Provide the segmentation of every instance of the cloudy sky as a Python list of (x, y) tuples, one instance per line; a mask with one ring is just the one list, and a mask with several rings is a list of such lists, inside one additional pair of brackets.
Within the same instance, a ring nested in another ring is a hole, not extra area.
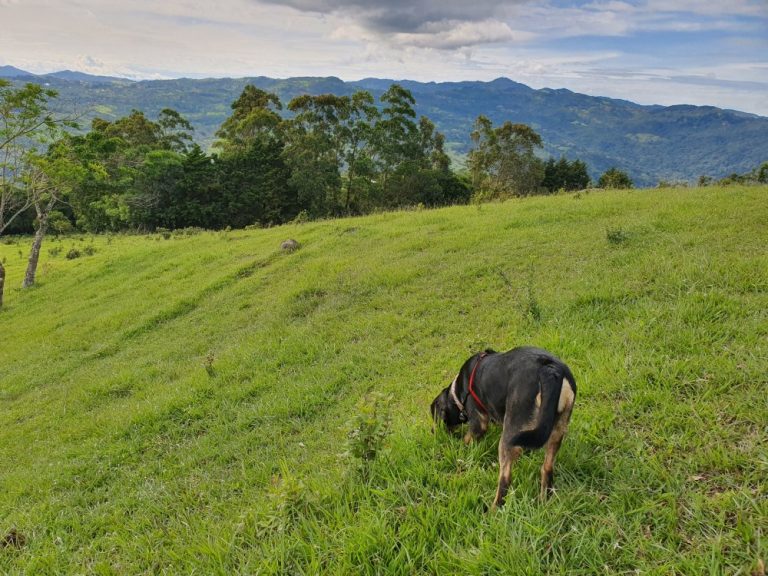
[(429, 81), (490, 80), (502, 75), (536, 88), (551, 87), (630, 100), (645, 104), (708, 104), (768, 115), (768, 0), (577, 0), (567, 1), (545, 0), (494, 2), (487, 0), (377, 0), (162, 0), (0, 0), (0, 62), (38, 73), (65, 69), (135, 78), (276, 76), (336, 76), (348, 80), (372, 77)]

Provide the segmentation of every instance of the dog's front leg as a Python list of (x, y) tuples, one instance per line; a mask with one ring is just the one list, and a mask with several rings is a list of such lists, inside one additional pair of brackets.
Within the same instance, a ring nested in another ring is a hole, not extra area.
[(487, 431), (489, 422), (487, 415), (479, 414), (475, 417), (470, 419), (469, 424), (469, 428), (464, 437), (464, 443), (468, 445), (474, 440), (477, 441), (483, 437)]
[(493, 509), (503, 506), (505, 497), (507, 493), (510, 481), (511, 470), (512, 466), (522, 453), (523, 449), (519, 446), (509, 446), (502, 437), (499, 444), (499, 478), (496, 496), (493, 503)]

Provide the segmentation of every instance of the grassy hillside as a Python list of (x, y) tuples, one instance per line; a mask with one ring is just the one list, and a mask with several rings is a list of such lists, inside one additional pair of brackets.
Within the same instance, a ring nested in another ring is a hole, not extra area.
[[(0, 245), (8, 272), (6, 306), (0, 316), (0, 538), (14, 527), (26, 538), (25, 545), (0, 547), (0, 573), (7, 574), (612, 574), (616, 573), (751, 574), (768, 558), (767, 360), (768, 356), (768, 191), (765, 187), (595, 192), (430, 211), (404, 212), (251, 231), (174, 235), (65, 238), (44, 246), (38, 287), (19, 291), (28, 242)], [(501, 351), (526, 342), (547, 347), (571, 364), (579, 385), (576, 411), (555, 470), (557, 494), (545, 505), (537, 502), (540, 452), (525, 455), (514, 469), (508, 505), (498, 513), (483, 512), (495, 492), (497, 430), (474, 447), (429, 429), (428, 404), (471, 352), (489, 345)], [(300, 251), (282, 254), (278, 243), (291, 236), (302, 243)], [(85, 255), (72, 261), (64, 257), (73, 246)]]

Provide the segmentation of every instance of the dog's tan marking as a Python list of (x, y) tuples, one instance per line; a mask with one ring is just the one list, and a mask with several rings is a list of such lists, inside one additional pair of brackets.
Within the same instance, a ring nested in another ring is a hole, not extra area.
[(514, 446), (509, 448), (505, 447), (505, 443), (502, 438), (499, 445), (499, 478), (497, 492), (493, 504), (493, 508), (497, 508), (502, 506), (507, 493), (510, 481), (511, 471), (512, 466), (520, 456), (523, 451), (522, 447)]
[(535, 404), (538, 409), (541, 405), (541, 392), (540, 392), (536, 395), (535, 400)]
[(545, 456), (543, 464), (541, 468), (541, 476), (540, 499), (545, 500), (553, 492), (554, 466), (557, 453), (566, 434), (571, 413), (569, 408), (567, 412), (559, 417), (558, 421), (553, 430), (548, 441), (545, 446)]
[[(575, 395), (572, 386), (568, 380), (564, 377), (562, 384), (558, 405), (557, 412), (561, 413), (573, 406)], [(537, 396), (537, 406), (540, 404)]]

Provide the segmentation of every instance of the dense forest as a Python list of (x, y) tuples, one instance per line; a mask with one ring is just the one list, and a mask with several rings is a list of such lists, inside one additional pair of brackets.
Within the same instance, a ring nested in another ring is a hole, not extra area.
[[(367, 90), (343, 97), (330, 94), (296, 96), (284, 107), (277, 95), (247, 84), (216, 133), (217, 140), (209, 154), (195, 140), (192, 125), (178, 112), (165, 108), (154, 120), (137, 110), (113, 122), (95, 117), (88, 130), (76, 130), (75, 119), (50, 113), (47, 106), (56, 94), (31, 83), (20, 90), (4, 85), (6, 128), (2, 180), (4, 204), (0, 232), (33, 232), (44, 211), (49, 225), (57, 233), (75, 228), (91, 232), (193, 227), (216, 228), (279, 224), (296, 218), (315, 219), (416, 205), (437, 206), (510, 196), (584, 188), (590, 183), (584, 162), (540, 158), (542, 138), (528, 126), (508, 122), (496, 127), (484, 116), (478, 117), (472, 137), (475, 146), (468, 156), (468, 168), (456, 173), (444, 148), (445, 139), (427, 116), (416, 117), (415, 100), (410, 91), (395, 83), (376, 101)], [(52, 206), (35, 209), (36, 188), (45, 190)], [(13, 138), (14, 121), (21, 137)], [(26, 118), (38, 126), (25, 127)]]

